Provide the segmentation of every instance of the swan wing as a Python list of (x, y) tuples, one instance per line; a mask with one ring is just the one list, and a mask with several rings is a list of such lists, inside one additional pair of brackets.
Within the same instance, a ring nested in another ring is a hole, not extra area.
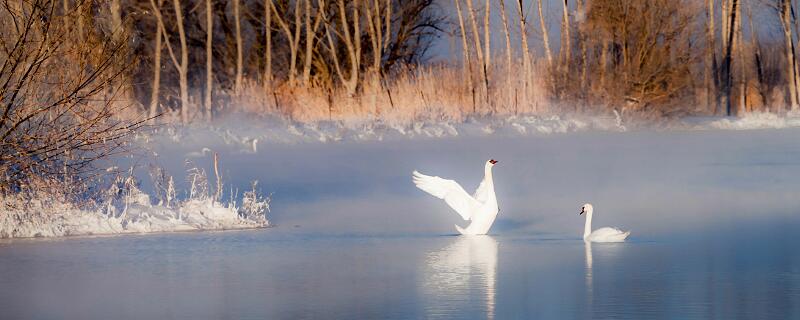
[(625, 232), (617, 228), (607, 227), (594, 230), (591, 234), (592, 241), (601, 242), (612, 242), (623, 241), (630, 235), (630, 231)]
[(414, 171), (413, 174), (413, 182), (418, 188), (438, 198), (442, 199), (465, 220), (470, 220), (473, 213), (481, 204), (471, 196), (455, 181), (441, 178), (437, 176), (430, 176)]
[(489, 198), (490, 194), (490, 190), (489, 183), (486, 178), (484, 178), (479, 185), (475, 192), (473, 196), (474, 199), (480, 203), (485, 203)]

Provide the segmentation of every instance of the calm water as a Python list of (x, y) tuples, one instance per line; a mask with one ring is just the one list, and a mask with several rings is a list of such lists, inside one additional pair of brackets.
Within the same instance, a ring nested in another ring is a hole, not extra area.
[[(800, 130), (785, 131), (588, 134), (519, 139), (514, 138), (323, 145), (269, 146), (256, 156), (229, 151), (222, 159), (231, 186), (246, 186), (248, 179), (257, 178), (265, 191), (275, 191), (273, 220), (278, 227), (263, 230), (41, 240), (0, 241), (0, 319), (154, 319), (439, 318), (548, 318), (707, 319), (800, 318), (800, 196)], [(408, 178), (412, 169), (456, 179), (470, 191), (480, 182), (483, 158), (499, 158), (495, 173), (501, 212), (491, 236), (454, 237), (452, 225), (459, 222), (443, 203), (414, 189)], [(595, 227), (617, 226), (634, 231), (628, 243), (586, 245), (579, 239), (584, 223), (577, 213), (581, 204), (588, 201), (596, 205)], [(160, 164), (180, 169), (183, 151), (161, 150)]]

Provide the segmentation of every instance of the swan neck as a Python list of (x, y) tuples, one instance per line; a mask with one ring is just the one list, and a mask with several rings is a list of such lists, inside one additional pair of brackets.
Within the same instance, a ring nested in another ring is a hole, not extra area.
[(488, 182), (492, 182), (492, 166), (490, 165), (486, 165), (485, 168), (485, 178)]
[(592, 211), (591, 209), (586, 212), (586, 216), (584, 233), (583, 238), (585, 239), (591, 234), (592, 230), (591, 225), (592, 221), (592, 217), (593, 209)]

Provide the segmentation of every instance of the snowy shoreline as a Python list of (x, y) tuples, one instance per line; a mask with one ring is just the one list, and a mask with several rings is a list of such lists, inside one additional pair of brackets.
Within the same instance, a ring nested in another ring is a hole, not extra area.
[(226, 145), (242, 152), (257, 153), (260, 144), (290, 144), (387, 141), (422, 139), (435, 139), (461, 137), (512, 136), (543, 136), (579, 132), (624, 132), (632, 130), (700, 131), (707, 130), (747, 130), (780, 129), (800, 127), (800, 113), (789, 113), (782, 115), (770, 113), (750, 113), (742, 117), (690, 117), (647, 124), (624, 121), (617, 113), (612, 115), (600, 116), (572, 115), (562, 116), (542, 116), (524, 115), (499, 118), (471, 118), (462, 122), (444, 121), (422, 121), (405, 124), (394, 124), (378, 120), (368, 121), (324, 121), (312, 123), (303, 123), (275, 117), (250, 117), (240, 114), (227, 117), (209, 125), (165, 126), (152, 132), (139, 133), (136, 140), (145, 145), (178, 143), (195, 151), (187, 153), (188, 158), (203, 156), (209, 146)]
[(129, 231), (131, 232), (107, 233), (99, 233), (77, 234), (66, 235), (45, 237), (46, 236), (32, 237), (12, 237), (4, 238), (0, 237), (0, 244), (14, 242), (24, 240), (29, 240), (33, 241), (40, 240), (47, 241), (51, 240), (72, 239), (108, 238), (119, 236), (141, 236), (162, 235), (191, 233), (212, 232), (227, 232), (248, 231), (271, 228), (275, 225), (269, 225), (265, 226), (247, 226), (219, 229), (198, 229), (176, 230), (161, 231), (141, 232)]
[(179, 199), (172, 178), (159, 167), (154, 181), (159, 186), (153, 190), (156, 203), (139, 188), (139, 181), (131, 175), (126, 177), (117, 176), (105, 192), (89, 197), (80, 205), (56, 190), (46, 191), (39, 190), (25, 195), (15, 194), (0, 197), (0, 238), (29, 238), (164, 232), (245, 229), (261, 228), (271, 226), (267, 216), (270, 210), (271, 196), (263, 197), (256, 188), (257, 183), (252, 183), (252, 190), (244, 192), (238, 202), (233, 194), (226, 203), (221, 202), (221, 189), (215, 195), (209, 192), (208, 180), (203, 169), (190, 168), (191, 187), (185, 199)]
[(252, 229), (270, 227), (269, 222), (264, 214), (248, 216), (244, 209), (211, 201), (210, 199), (200, 200), (194, 199), (182, 202), (177, 208), (170, 208), (158, 205), (152, 205), (141, 200), (150, 201), (145, 197), (125, 205), (120, 213), (115, 210), (81, 209), (70, 203), (54, 200), (23, 200), (12, 198), (2, 199), (4, 210), (0, 211), (0, 238), (32, 238), (151, 233), (198, 231)]

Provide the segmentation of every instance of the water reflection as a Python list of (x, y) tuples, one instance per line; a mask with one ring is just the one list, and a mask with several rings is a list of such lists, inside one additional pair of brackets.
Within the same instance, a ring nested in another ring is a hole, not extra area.
[(590, 295), (593, 290), (593, 276), (592, 269), (593, 265), (592, 248), (592, 243), (588, 241), (585, 241), (585, 257), (586, 265), (585, 269), (586, 274), (585, 276), (587, 291)]
[(585, 275), (586, 297), (587, 306), (592, 306), (594, 298), (593, 269), (592, 243), (588, 241), (584, 241), (585, 247)]
[(427, 318), (449, 318), (457, 314), (462, 314), (466, 311), (473, 315), (486, 313), (486, 319), (493, 319), (495, 314), (496, 279), (498, 242), (490, 236), (458, 236), (450, 244), (439, 250), (429, 253), (425, 260), (425, 270), (422, 285), (425, 299)]

